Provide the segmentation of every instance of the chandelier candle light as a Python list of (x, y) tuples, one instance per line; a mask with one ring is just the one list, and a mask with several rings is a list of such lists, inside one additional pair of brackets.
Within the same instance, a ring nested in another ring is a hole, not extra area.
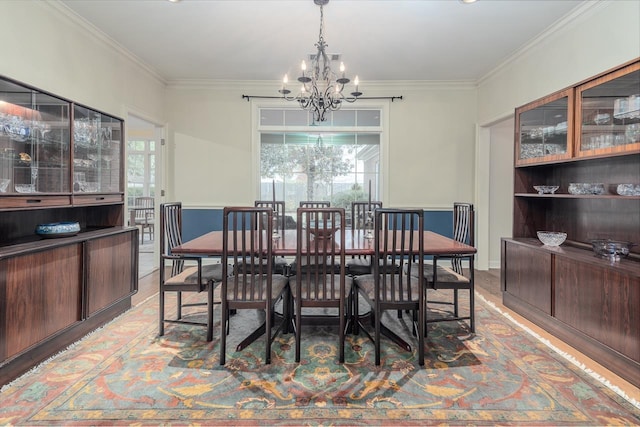
[(330, 0), (314, 0), (315, 4), (320, 6), (320, 23), (319, 40), (315, 45), (317, 49), (316, 55), (312, 58), (310, 71), (307, 72), (307, 66), (304, 59), (301, 64), (301, 76), (296, 79), (302, 84), (298, 95), (291, 95), (291, 90), (287, 89), (288, 75), (284, 76), (282, 87), (279, 91), (284, 99), (290, 101), (297, 101), (302, 108), (313, 112), (313, 122), (326, 121), (326, 112), (340, 109), (344, 100), (351, 103), (358, 99), (362, 94), (358, 89), (359, 81), (357, 75), (354, 81), (355, 91), (351, 92), (349, 97), (344, 95), (343, 90), (350, 81), (345, 75), (344, 63), (340, 63), (339, 76), (331, 69), (331, 59), (326, 52), (327, 44), (324, 39), (324, 27), (323, 6), (327, 4)]

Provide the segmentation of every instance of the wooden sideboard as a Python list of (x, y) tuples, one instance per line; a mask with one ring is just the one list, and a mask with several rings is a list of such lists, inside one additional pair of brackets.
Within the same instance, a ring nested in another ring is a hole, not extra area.
[[(513, 235), (501, 240), (501, 280), (504, 305), (534, 322), (636, 386), (640, 387), (640, 245), (640, 194), (620, 192), (618, 184), (640, 185), (640, 59), (625, 64), (516, 109), (515, 114)], [(628, 257), (617, 261), (597, 257), (591, 247), (591, 240), (608, 239), (635, 243)], [(537, 238), (537, 231), (566, 232), (566, 241), (559, 247), (544, 246)], [(576, 191), (576, 183), (602, 183), (603, 190)], [(540, 194), (533, 186), (555, 186), (556, 192)]]

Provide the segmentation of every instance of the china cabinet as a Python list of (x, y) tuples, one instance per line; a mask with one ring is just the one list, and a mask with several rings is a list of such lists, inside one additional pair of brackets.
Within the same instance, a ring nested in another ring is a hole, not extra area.
[[(504, 305), (538, 324), (635, 385), (640, 387), (640, 136), (634, 129), (640, 121), (640, 109), (635, 107), (640, 95), (640, 58), (541, 99), (516, 109), (515, 132), (513, 236), (501, 240), (501, 279)], [(592, 251), (591, 240), (608, 239), (633, 243), (628, 256), (621, 259), (600, 258)], [(537, 231), (558, 231), (567, 233), (566, 241), (559, 247), (544, 246), (537, 238)], [(557, 186), (554, 192), (540, 193), (533, 186)], [(566, 135), (561, 130), (566, 126)]]
[[(123, 120), (12, 80), (0, 77), (0, 386), (130, 307), (131, 297), (137, 290), (138, 248), (138, 229), (124, 226), (123, 159)], [(65, 233), (41, 232), (59, 229)]]

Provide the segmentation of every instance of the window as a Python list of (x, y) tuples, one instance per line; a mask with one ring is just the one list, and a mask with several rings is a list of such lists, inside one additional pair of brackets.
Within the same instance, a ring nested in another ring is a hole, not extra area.
[(127, 143), (128, 148), (127, 155), (127, 199), (129, 205), (133, 205), (133, 201), (136, 197), (145, 196), (155, 197), (155, 141), (151, 140), (129, 140)]
[(284, 200), (288, 213), (293, 215), (302, 200), (329, 200), (332, 206), (343, 207), (349, 212), (352, 201), (368, 200), (370, 190), (372, 200), (380, 200), (380, 146), (381, 139), (380, 110), (340, 110), (332, 113), (327, 121), (319, 125), (310, 126), (308, 112), (300, 109), (260, 109), (259, 139), (260, 143), (260, 200), (270, 200), (274, 199), (273, 188), (276, 200)]

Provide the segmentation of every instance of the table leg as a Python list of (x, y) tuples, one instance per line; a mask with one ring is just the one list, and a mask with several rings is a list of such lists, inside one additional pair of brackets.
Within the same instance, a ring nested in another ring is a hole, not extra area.
[(244, 349), (261, 336), (266, 332), (266, 321), (248, 336), (236, 347), (236, 351), (240, 351)]

